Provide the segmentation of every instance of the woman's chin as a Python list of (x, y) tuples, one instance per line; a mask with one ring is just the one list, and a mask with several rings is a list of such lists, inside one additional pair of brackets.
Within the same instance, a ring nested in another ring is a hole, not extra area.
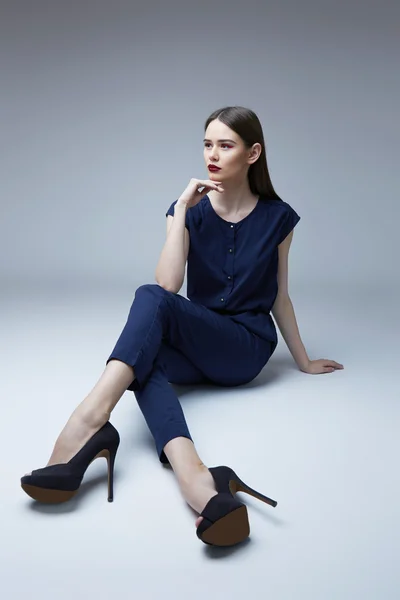
[(220, 171), (216, 172), (208, 171), (209, 177), (210, 180), (214, 180), (220, 182), (224, 181), (223, 180), (223, 176), (221, 177)]

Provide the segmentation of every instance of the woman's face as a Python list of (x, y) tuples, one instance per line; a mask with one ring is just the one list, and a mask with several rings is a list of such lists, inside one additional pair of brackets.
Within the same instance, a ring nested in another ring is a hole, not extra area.
[[(208, 126), (205, 133), (204, 148), (204, 157), (209, 179), (217, 181), (223, 181), (229, 179), (242, 179), (247, 175), (248, 167), (252, 164), (259, 154), (253, 152), (245, 146), (242, 139), (232, 130), (226, 125), (217, 119), (214, 119)], [(218, 166), (221, 170), (211, 171), (208, 169), (210, 164)], [(261, 146), (258, 144), (254, 144), (253, 149), (257, 146)]]

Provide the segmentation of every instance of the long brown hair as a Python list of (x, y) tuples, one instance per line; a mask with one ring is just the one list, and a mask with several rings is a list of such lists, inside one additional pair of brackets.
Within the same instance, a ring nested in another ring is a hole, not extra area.
[(261, 153), (257, 161), (250, 166), (248, 172), (248, 179), (251, 192), (256, 195), (260, 195), (282, 200), (277, 194), (274, 189), (270, 177), (266, 157), (266, 148), (261, 124), (255, 112), (250, 109), (240, 106), (228, 106), (214, 111), (207, 119), (205, 123), (204, 132), (212, 120), (218, 119), (230, 128), (241, 137), (246, 147), (250, 149), (254, 143), (260, 143), (262, 148)]

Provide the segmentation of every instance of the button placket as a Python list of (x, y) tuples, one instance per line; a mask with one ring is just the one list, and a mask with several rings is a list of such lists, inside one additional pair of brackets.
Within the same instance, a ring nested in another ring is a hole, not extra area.
[(230, 224), (230, 229), (234, 231), (231, 231), (229, 236), (230, 240), (230, 246), (228, 249), (229, 253), (233, 254), (234, 252), (234, 236), (235, 238), (234, 224)]
[[(227, 262), (228, 274), (226, 274), (227, 282), (227, 293), (231, 292), (233, 284), (233, 270), (234, 252), (235, 224), (229, 224), (228, 235), (229, 242), (228, 250), (228, 254), (230, 257)], [(220, 298), (221, 302), (225, 302), (225, 298)]]

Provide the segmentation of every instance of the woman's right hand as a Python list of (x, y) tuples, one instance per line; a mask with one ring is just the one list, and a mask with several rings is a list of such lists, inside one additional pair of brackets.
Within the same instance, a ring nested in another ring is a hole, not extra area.
[[(185, 205), (188, 209), (192, 207), (199, 203), (203, 196), (207, 194), (211, 190), (215, 190), (220, 192), (224, 191), (221, 182), (209, 180), (203, 180), (192, 178), (184, 191), (179, 198), (177, 204)], [(204, 188), (200, 191), (197, 189), (202, 187)]]

